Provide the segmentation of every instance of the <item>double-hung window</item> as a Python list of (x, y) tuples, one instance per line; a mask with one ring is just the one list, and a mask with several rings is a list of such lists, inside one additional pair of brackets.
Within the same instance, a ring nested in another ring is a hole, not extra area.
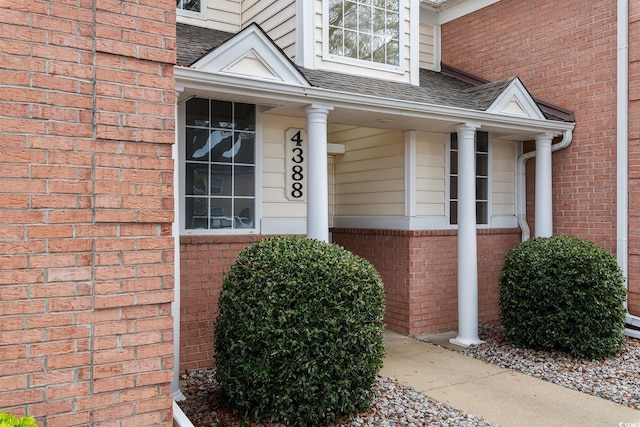
[(328, 53), (334, 56), (343, 57), (396, 67), (400, 65), (400, 0), (328, 0)]
[[(475, 135), (476, 197), (476, 223), (479, 225), (487, 225), (489, 213), (488, 211), (489, 205), (489, 137), (487, 132), (482, 132), (478, 131)], [(450, 135), (450, 163), (449, 168), (450, 196), (449, 200), (450, 222), (451, 225), (457, 225), (458, 221), (458, 141), (456, 132)]]
[(179, 15), (199, 18), (206, 19), (205, 11), (206, 13), (206, 0), (176, 0), (176, 8), (178, 16)]
[(185, 229), (241, 229), (254, 228), (255, 218), (256, 171), (255, 150), (256, 109), (255, 105), (198, 98), (193, 98), (186, 102), (184, 167), (183, 172)]

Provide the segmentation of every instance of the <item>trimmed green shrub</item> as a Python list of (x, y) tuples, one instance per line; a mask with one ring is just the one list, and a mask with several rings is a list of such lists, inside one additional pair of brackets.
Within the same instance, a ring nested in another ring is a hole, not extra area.
[(264, 239), (243, 250), (225, 278), (219, 304), (219, 316), (215, 326), (216, 378), (221, 388), (221, 395), (228, 405), (237, 409), (245, 416), (256, 421), (267, 420), (295, 425), (313, 425), (361, 411), (369, 406), (384, 354), (383, 332), (384, 294), (380, 276), (369, 262), (336, 245), (296, 236), (283, 236)]
[(0, 427), (38, 427), (38, 426), (33, 417), (29, 416), (18, 418), (14, 415), (3, 412), (0, 412)]
[(556, 349), (579, 357), (592, 358), (602, 358), (619, 353), (624, 345), (625, 310), (623, 304), (626, 297), (623, 275), (613, 256), (595, 243), (568, 236), (555, 236), (547, 238), (537, 238), (521, 243), (506, 255), (499, 281), (500, 289), (499, 303), (502, 310), (502, 318), (508, 340), (517, 345), (537, 349)]

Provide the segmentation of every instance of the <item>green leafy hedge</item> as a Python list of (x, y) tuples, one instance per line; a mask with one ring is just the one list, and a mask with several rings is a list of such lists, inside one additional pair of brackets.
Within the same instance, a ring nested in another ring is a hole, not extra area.
[(625, 314), (623, 303), (626, 297), (623, 275), (613, 256), (595, 243), (568, 236), (555, 236), (547, 238), (538, 238), (523, 242), (506, 255), (499, 282), (500, 286), (499, 302), (507, 338), (515, 344), (531, 348), (560, 350), (579, 357), (600, 358), (619, 353), (625, 342), (624, 330)]
[(215, 327), (216, 375), (225, 401), (254, 421), (269, 420), (295, 425), (310, 425), (324, 422), (365, 409), (369, 406), (373, 393), (372, 388), (381, 367), (384, 354), (383, 331), (384, 296), (381, 278), (370, 263), (338, 246), (295, 236), (265, 238), (243, 250), (225, 278), (219, 304), (219, 316)]
[(0, 427), (38, 427), (38, 426), (33, 417), (29, 416), (18, 418), (14, 415), (3, 412), (0, 412)]

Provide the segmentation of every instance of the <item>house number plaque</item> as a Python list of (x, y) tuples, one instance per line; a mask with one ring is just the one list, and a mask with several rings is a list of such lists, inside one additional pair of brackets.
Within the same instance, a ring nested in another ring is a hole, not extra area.
[(307, 147), (307, 135), (305, 130), (293, 128), (288, 128), (285, 133), (286, 143), (286, 186), (285, 191), (287, 199), (295, 201), (302, 201), (306, 200), (306, 189), (307, 157), (306, 153)]

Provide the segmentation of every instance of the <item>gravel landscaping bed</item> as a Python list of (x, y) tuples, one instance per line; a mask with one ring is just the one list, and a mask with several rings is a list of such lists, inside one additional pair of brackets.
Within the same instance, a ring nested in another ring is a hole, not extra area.
[[(359, 427), (370, 426), (381, 427), (404, 426), (416, 427), (421, 426), (434, 426), (489, 427), (494, 425), (471, 415), (464, 414), (460, 411), (432, 400), (416, 392), (412, 388), (403, 386), (391, 379), (379, 377), (376, 386), (376, 392), (371, 406), (367, 412), (359, 414), (350, 421), (344, 420), (328, 425), (328, 427)], [(177, 403), (196, 427), (238, 427), (242, 426), (271, 427), (286, 427), (280, 424), (261, 423), (257, 424), (242, 424), (242, 418), (216, 402), (216, 384), (213, 378), (213, 370), (202, 370), (183, 374), (181, 388), (187, 399)]]
[(503, 328), (495, 327), (481, 326), (479, 336), (486, 343), (465, 349), (461, 353), (489, 363), (510, 369), (569, 388), (603, 398), (636, 409), (640, 409), (640, 340), (627, 338), (624, 350), (619, 356), (601, 360), (590, 360), (578, 359), (563, 353), (531, 350), (512, 346), (505, 341)]
[[(480, 337), (486, 343), (460, 351), (466, 355), (589, 394), (607, 399), (640, 410), (640, 340), (628, 339), (623, 352), (617, 357), (601, 360), (581, 360), (561, 353), (529, 350), (512, 346), (505, 342), (503, 330), (497, 327), (480, 326)], [(434, 401), (391, 379), (379, 377), (376, 386), (376, 393), (370, 409), (352, 419), (330, 424), (330, 427), (395, 426), (490, 426), (494, 425), (472, 415), (464, 414), (458, 410)], [(241, 417), (219, 404), (216, 398), (216, 386), (212, 370), (202, 370), (183, 374), (181, 388), (187, 399), (178, 404), (196, 427), (238, 427), (242, 426), (271, 427), (284, 427), (279, 424), (243, 424)]]

